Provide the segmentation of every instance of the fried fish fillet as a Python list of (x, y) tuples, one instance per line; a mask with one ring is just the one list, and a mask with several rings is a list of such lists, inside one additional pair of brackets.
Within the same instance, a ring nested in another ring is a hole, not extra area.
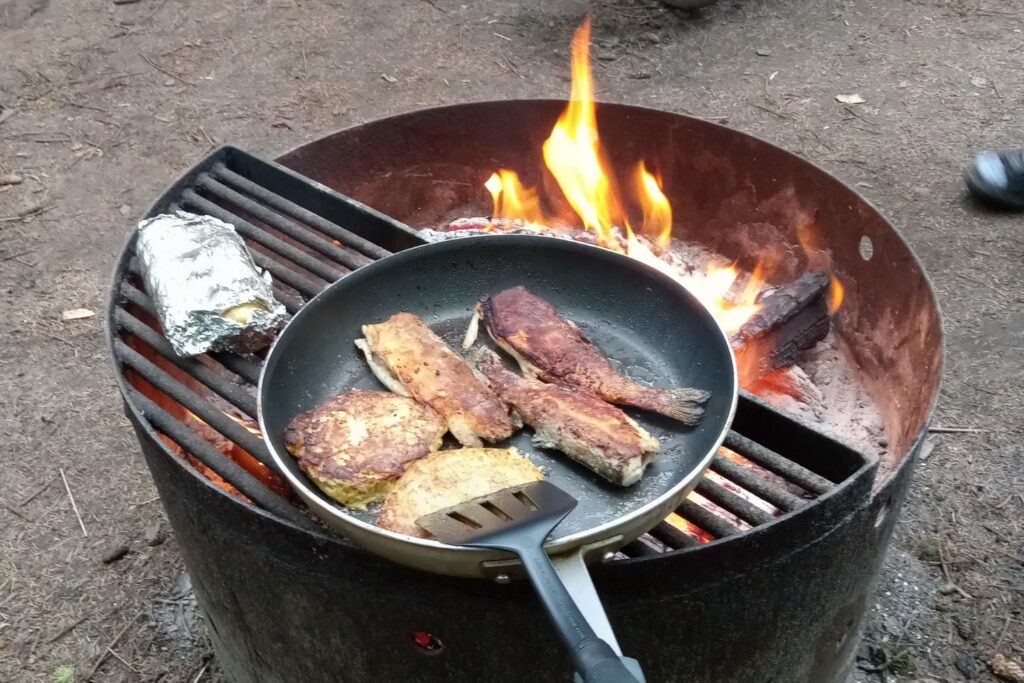
[(518, 453), (515, 449), (464, 448), (435, 452), (411, 464), (386, 498), (376, 521), (377, 526), (416, 537), (429, 538), (428, 534), (414, 523), (420, 517), (505, 488), (543, 479), (542, 473), (532, 462)]
[(588, 392), (521, 377), (505, 368), (499, 356), (489, 349), (481, 347), (473, 355), (472, 360), (502, 400), (511, 405), (534, 430), (533, 440), (536, 445), (561, 451), (611, 482), (629, 487), (640, 479), (647, 465), (659, 449), (659, 442), (621, 410)]
[(382, 383), (394, 392), (414, 398), (430, 406), (442, 416), (453, 436), (464, 446), (481, 447), (484, 441), (493, 442), (508, 438), (516, 429), (507, 409), (497, 396), (479, 379), (461, 356), (454, 351), (419, 318), (413, 314), (401, 312), (382, 323), (362, 326), (365, 338), (355, 342), (365, 355), (373, 372)]
[(482, 299), (476, 310), (493, 340), (515, 358), (526, 375), (550, 382), (588, 391), (611, 403), (637, 407), (659, 413), (689, 425), (698, 424), (703, 414), (702, 404), (710, 395), (705, 391), (691, 388), (659, 389), (645, 386), (628, 379), (616, 371), (598, 349), (591, 344), (572, 323), (561, 317), (550, 303), (519, 286)]
[(412, 399), (387, 392), (352, 391), (334, 397), (312, 410), (296, 416), (285, 430), (285, 445), (302, 469), (325, 494), (349, 508), (364, 509), (370, 503), (384, 498), (409, 464), (440, 447), (447, 427), (437, 412)]

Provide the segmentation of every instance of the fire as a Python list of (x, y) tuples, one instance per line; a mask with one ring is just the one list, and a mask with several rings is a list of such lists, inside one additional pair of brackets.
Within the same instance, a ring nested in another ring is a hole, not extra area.
[[(576, 217), (576, 222), (595, 235), (601, 246), (627, 254), (676, 279), (708, 308), (726, 333), (735, 332), (761, 308), (757, 300), (766, 283), (759, 267), (744, 279), (736, 266), (709, 265), (701, 272), (685, 272), (661, 256), (670, 248), (674, 221), (678, 220), (664, 191), (663, 179), (650, 170), (645, 162), (639, 162), (626, 186), (630, 191), (629, 198), (620, 194), (616, 175), (601, 144), (597, 123), (593, 81), (589, 59), (590, 21), (588, 17), (577, 30), (572, 41), (572, 82), (570, 100), (542, 147), (544, 163)], [(493, 200), (493, 217), (518, 222), (524, 227), (540, 231), (564, 224), (563, 220), (545, 212), (541, 195), (536, 189), (524, 186), (515, 171), (500, 168), (484, 183)], [(830, 293), (830, 312), (837, 310), (842, 300), (842, 285), (833, 277)], [(799, 226), (801, 242), (808, 246), (814, 237), (804, 234), (814, 226), (810, 216)], [(629, 217), (642, 212), (640, 225), (631, 224)]]
[(637, 167), (636, 179), (638, 188), (638, 194), (643, 211), (643, 225), (648, 234), (653, 234), (657, 245), (662, 251), (670, 247), (673, 221), (671, 204), (663, 193), (661, 181), (647, 170), (643, 161)]
[(845, 291), (843, 285), (834, 274), (831, 277), (831, 281), (828, 296), (829, 296), (828, 307), (829, 315), (834, 315), (840, 308), (843, 300)]

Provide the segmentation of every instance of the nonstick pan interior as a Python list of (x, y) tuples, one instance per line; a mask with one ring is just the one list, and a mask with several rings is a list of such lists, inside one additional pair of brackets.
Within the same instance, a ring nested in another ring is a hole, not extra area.
[[(309, 302), (283, 331), (268, 358), (260, 386), (260, 412), (265, 435), (287, 469), (291, 480), (346, 515), (373, 525), (376, 509), (360, 512), (344, 508), (319, 492), (284, 449), (283, 434), (290, 419), (335, 395), (351, 389), (384, 390), (354, 345), (363, 324), (380, 322), (401, 310), (417, 314), (457, 351), (478, 297), (522, 284), (551, 303), (580, 329), (622, 372), (641, 383), (668, 388), (690, 386), (711, 391), (702, 423), (693, 429), (643, 410), (625, 410), (661, 441), (661, 449), (640, 482), (628, 489), (610, 484), (561, 453), (534, 447), (529, 427), (494, 447), (513, 445), (542, 469), (546, 478), (579, 499), (579, 505), (552, 534), (555, 540), (610, 524), (666, 494), (702, 469), (730, 422), (735, 402), (736, 380), (731, 353), (724, 336), (706, 309), (672, 279), (624, 256), (582, 244), (542, 236), (487, 236), (459, 239), (407, 250), (355, 271)], [(491, 343), (482, 324), (477, 343)]]

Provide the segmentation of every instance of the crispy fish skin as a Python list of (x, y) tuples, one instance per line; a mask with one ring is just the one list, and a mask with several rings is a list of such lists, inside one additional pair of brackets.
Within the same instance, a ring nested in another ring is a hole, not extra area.
[(690, 425), (697, 424), (704, 414), (701, 405), (710, 395), (705, 391), (691, 388), (671, 389), (657, 389), (636, 383), (617, 372), (608, 361), (572, 323), (561, 317), (550, 303), (519, 286), (482, 299), (477, 308), (478, 315), (483, 318), (489, 334), (499, 346), (513, 355), (526, 375), (550, 382), (588, 391), (611, 403), (647, 409)]
[(502, 489), (543, 479), (542, 473), (530, 460), (520, 455), (516, 449), (463, 448), (436, 452), (411, 464), (387, 497), (376, 520), (378, 527), (420, 538), (429, 538), (429, 534), (416, 525), (416, 520), (423, 516)]
[(538, 446), (561, 451), (614, 484), (629, 486), (639, 481), (646, 467), (660, 447), (658, 440), (641, 427), (620, 409), (585, 391), (558, 386), (519, 376), (505, 368), (499, 356), (489, 349), (481, 347), (474, 353), (472, 360), (502, 400), (511, 405), (535, 431), (533, 439)]
[(352, 391), (331, 398), (312, 410), (296, 416), (287, 427), (284, 439), (287, 450), (297, 459), (300, 467), (324, 493), (347, 507), (363, 509), (370, 503), (384, 498), (409, 464), (439, 448), (448, 427), (434, 410), (411, 399), (386, 392)]
[(514, 432), (514, 424), (504, 404), (475, 374), (463, 358), (454, 351), (419, 318), (413, 314), (401, 312), (382, 323), (363, 325), (364, 339), (356, 340), (356, 345), (362, 350), (374, 373), (389, 389), (427, 404), (441, 415), (453, 436), (464, 446), (481, 447), (484, 441), (495, 442), (509, 437)]

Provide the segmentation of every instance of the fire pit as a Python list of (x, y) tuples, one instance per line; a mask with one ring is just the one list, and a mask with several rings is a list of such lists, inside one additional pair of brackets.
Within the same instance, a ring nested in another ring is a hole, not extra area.
[[(639, 160), (674, 215), (661, 232), (631, 228), (628, 208), (615, 238), (594, 229), (582, 234), (663, 268), (705, 284), (709, 254), (724, 261), (736, 282), (715, 295), (724, 311), (751, 306), (734, 330), (734, 349), (752, 361), (736, 421), (711, 469), (690, 499), (642, 538), (608, 555), (592, 573), (624, 650), (641, 660), (649, 681), (842, 681), (850, 669), (864, 611), (936, 397), (941, 361), (941, 327), (930, 287), (916, 260), (892, 227), (856, 193), (805, 161), (762, 141), (701, 120), (628, 106), (601, 104), (596, 113), (608, 168), (629, 168)], [(516, 567), (501, 563), (483, 568), (494, 581), (433, 576), (381, 561), (321, 529), (287, 494), (252, 423), (260, 358), (222, 354), (179, 359), (162, 337), (128, 242), (115, 275), (108, 330), (126, 407), (176, 534), (224, 672), (236, 681), (410, 680), (566, 680), (566, 663), (528, 585), (516, 579)], [(333, 279), (391, 252), (450, 235), (453, 228), (549, 230), (566, 208), (550, 205), (514, 215), (507, 200), (539, 187), (551, 198), (541, 150), (565, 103), (550, 100), (469, 104), (416, 112), (352, 128), (302, 146), (272, 164), (229, 148), (216, 153), (180, 180), (151, 209), (150, 216), (175, 208), (214, 215), (235, 225), (261, 265), (274, 276), (276, 295), (292, 314)], [(459, 220), (497, 214), (501, 220)]]

